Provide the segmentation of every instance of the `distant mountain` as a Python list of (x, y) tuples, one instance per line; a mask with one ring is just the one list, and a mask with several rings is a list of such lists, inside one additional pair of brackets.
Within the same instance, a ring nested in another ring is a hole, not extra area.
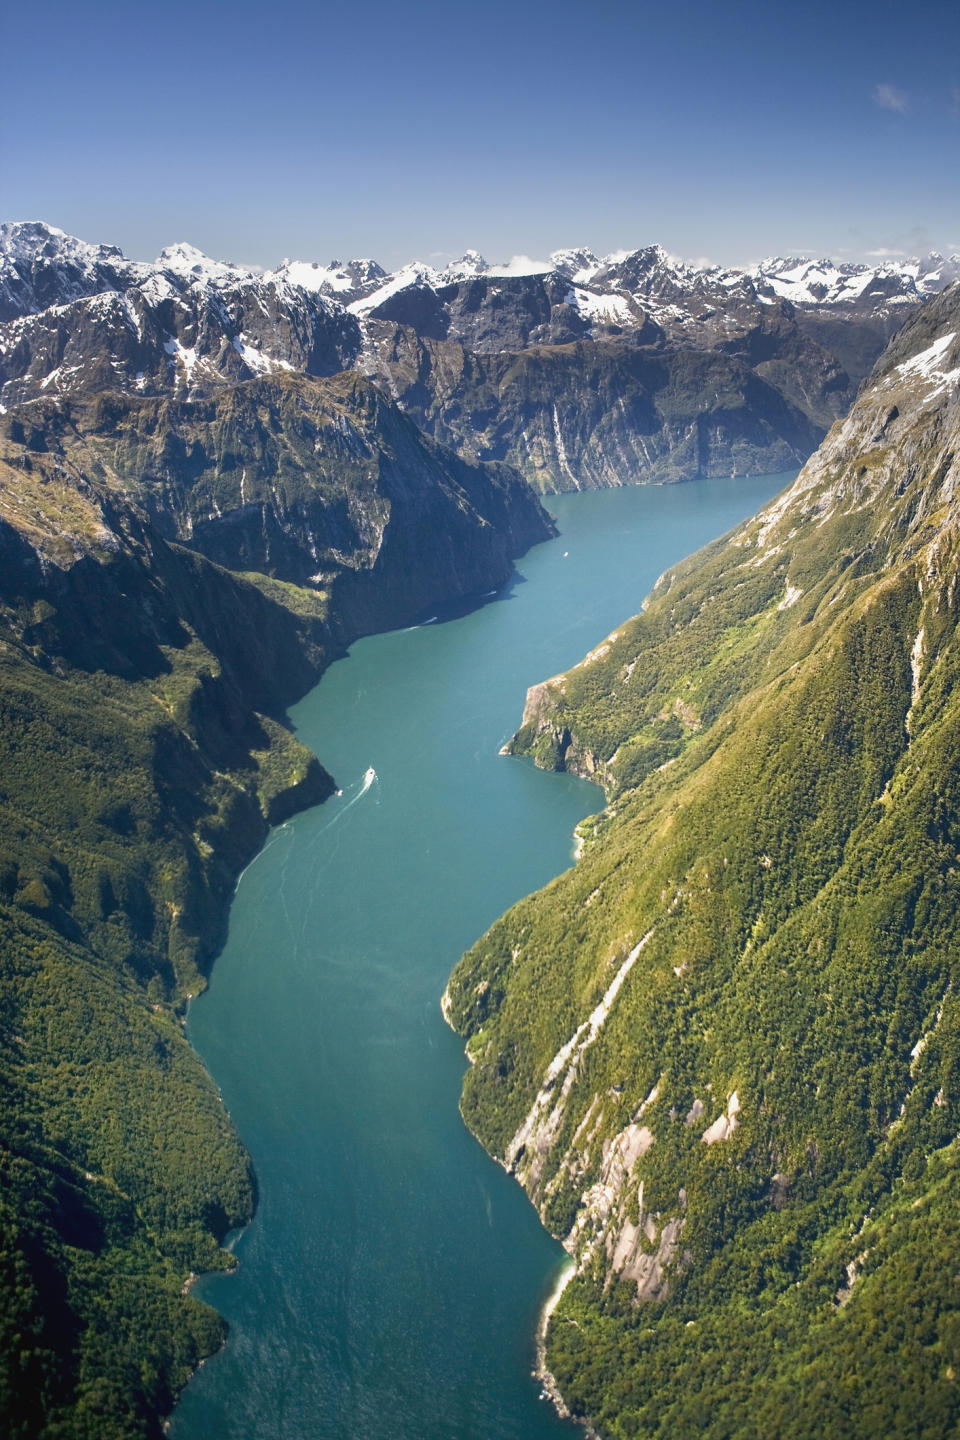
[(915, 311), (795, 483), (761, 513), (658, 580), (642, 615), (625, 621), (575, 668), (532, 687), (512, 751), (604, 783), (609, 808), (580, 827), (584, 850), (574, 869), (506, 914), (456, 967), (444, 1002), (471, 1058), (461, 1106), (468, 1125), (524, 1187), (576, 1267), (550, 1324), (545, 1358), (567, 1407), (606, 1437), (819, 1440), (954, 1434), (960, 1421), (960, 1299), (955, 1271), (960, 1233), (960, 549), (960, 284)]
[(946, 258), (932, 252), (927, 257), (891, 261), (872, 267), (855, 263), (836, 265), (831, 260), (790, 259), (776, 258), (763, 261), (751, 271), (759, 290), (799, 305), (822, 306), (912, 303), (918, 298), (927, 298), (960, 278), (960, 254)]
[(930, 289), (944, 285), (960, 267), (958, 257), (875, 267), (775, 260), (751, 269), (695, 269), (654, 246), (601, 259), (587, 249), (557, 252), (544, 266), (475, 267), (467, 278), (411, 265), (348, 307), (363, 323), (365, 342), (358, 364), (384, 382), (417, 422), (467, 455), (510, 460), (538, 489), (555, 489), (774, 470), (802, 462), (849, 403), (888, 338)]
[(7, 307), (19, 305), (19, 314), (0, 326), (0, 397), (5, 408), (42, 396), (87, 394), (118, 390), (136, 394), (195, 394), (258, 375), (293, 371), (314, 376), (331, 375), (352, 365), (362, 344), (359, 326), (341, 307), (316, 291), (214, 262), (191, 246), (179, 245), (163, 251), (154, 265), (131, 264), (114, 252), (107, 253), (55, 233), (40, 246), (44, 226), (3, 226), (0, 293)]
[(543, 265), (489, 266), (475, 251), (442, 271), (416, 262), (384, 278), (381, 288), (352, 298), (351, 307), (356, 313), (375, 314), (380, 305), (405, 288), (426, 286), (436, 291), (470, 278), (504, 279), (561, 277), (571, 286), (558, 301), (578, 313), (589, 324), (634, 326), (646, 316), (668, 329), (698, 319), (711, 319), (704, 312), (712, 307), (725, 315), (739, 303), (775, 304), (781, 300), (812, 309), (851, 307), (872, 311), (915, 304), (960, 277), (960, 255), (945, 259), (937, 254), (870, 267), (864, 264), (773, 258), (747, 268), (695, 267), (671, 256), (657, 245), (600, 259), (587, 248), (556, 251)]
[(145, 395), (199, 396), (246, 378), (285, 371), (323, 377), (354, 366), (379, 382), (421, 427), (468, 458), (511, 462), (538, 488), (548, 490), (785, 468), (802, 462), (853, 398), (857, 384), (909, 309), (960, 271), (958, 256), (876, 266), (775, 259), (750, 269), (696, 269), (654, 246), (600, 259), (587, 248), (555, 252), (548, 261), (490, 265), (475, 250), (440, 269), (416, 261), (389, 275), (373, 260), (332, 261), (328, 266), (291, 260), (262, 275), (210, 259), (189, 245), (170, 246), (151, 264), (127, 261), (115, 247), (88, 245), (40, 223), (0, 226), (0, 403), (8, 407), (46, 395), (76, 395), (109, 389)]

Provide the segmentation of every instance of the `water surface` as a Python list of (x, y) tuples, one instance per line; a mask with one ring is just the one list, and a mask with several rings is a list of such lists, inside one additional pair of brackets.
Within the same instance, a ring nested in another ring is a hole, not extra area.
[(635, 611), (662, 569), (750, 514), (792, 477), (777, 476), (549, 497), (562, 536), (529, 552), (508, 589), (471, 613), (360, 641), (292, 713), (299, 734), (335, 776), (343, 794), (281, 827), (241, 879), (231, 913), (229, 938), (206, 993), (190, 1010), (188, 1034), (212, 1073), (254, 1159), (261, 1194), (255, 1222), (237, 1239), (238, 1273), (202, 1279), (195, 1292), (229, 1318), (230, 1342), (193, 1377), (170, 1424), (175, 1440), (555, 1440), (581, 1433), (557, 1418), (531, 1376), (536, 1318), (564, 1259), (520, 1189), (469, 1136), (456, 1111), (464, 1063), (461, 1043), (442, 1022), (438, 998), (458, 957), (506, 907), (571, 864), (573, 826), (603, 803), (598, 788), (497, 754), (519, 722), (526, 687), (569, 666)]

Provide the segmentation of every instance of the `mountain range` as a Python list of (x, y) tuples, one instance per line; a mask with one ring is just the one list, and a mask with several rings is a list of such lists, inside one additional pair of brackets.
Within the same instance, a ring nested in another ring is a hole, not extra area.
[(440, 271), (417, 262), (389, 275), (371, 259), (318, 265), (288, 261), (262, 274), (210, 259), (189, 245), (170, 246), (151, 264), (129, 261), (113, 246), (89, 245), (39, 223), (0, 226), (0, 404), (8, 407), (41, 398), (103, 391), (194, 398), (247, 378), (293, 372), (322, 377), (353, 367), (383, 387), (419, 427), (469, 460), (505, 460), (541, 491), (777, 470), (802, 462), (852, 400), (858, 385), (910, 308), (960, 275), (960, 257), (888, 262), (876, 267), (778, 258), (749, 269), (695, 269), (654, 246), (600, 259), (587, 250), (557, 251), (548, 262), (490, 266), (474, 251)]

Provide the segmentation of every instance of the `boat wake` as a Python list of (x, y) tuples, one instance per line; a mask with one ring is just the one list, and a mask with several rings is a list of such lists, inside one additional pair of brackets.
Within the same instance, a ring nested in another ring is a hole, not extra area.
[[(327, 828), (339, 821), (370, 789), (374, 783), (378, 781), (377, 773), (373, 767), (368, 767), (364, 774), (358, 790), (332, 818)], [(343, 795), (344, 791), (339, 791), (337, 795)]]
[[(324, 834), (336, 825), (355, 804), (366, 795), (379, 778), (372, 765), (365, 771), (356, 793), (333, 815), (321, 829), (319, 833)], [(235, 889), (238, 887), (252, 866), (256, 864), (273, 845), (278, 842), (291, 825), (291, 821), (287, 821), (272, 833), (263, 847), (238, 876)], [(345, 792), (341, 789), (336, 792), (337, 799), (342, 797)]]

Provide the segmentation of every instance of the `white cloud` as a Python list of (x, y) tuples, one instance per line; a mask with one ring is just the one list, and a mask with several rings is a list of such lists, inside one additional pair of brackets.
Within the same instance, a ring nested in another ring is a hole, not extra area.
[(858, 227), (851, 227), (848, 233), (849, 239), (853, 242), (847, 253), (860, 257), (874, 259), (922, 256), (934, 251), (942, 251), (944, 244), (942, 237), (932, 235), (926, 225), (918, 224), (907, 229), (882, 232), (864, 230)]
[(894, 85), (887, 83), (881, 83), (875, 86), (873, 93), (874, 102), (879, 106), (902, 114), (906, 113), (909, 106), (909, 96), (905, 91)]
[(526, 255), (513, 255), (507, 263), (493, 267), (493, 273), (501, 276), (516, 275), (525, 275), (549, 272), (552, 268), (551, 262), (536, 260)]

